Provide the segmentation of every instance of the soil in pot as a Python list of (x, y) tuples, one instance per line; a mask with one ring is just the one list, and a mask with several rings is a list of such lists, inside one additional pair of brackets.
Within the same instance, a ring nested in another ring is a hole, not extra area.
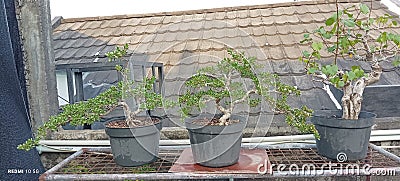
[(315, 126), (320, 135), (320, 139), (316, 141), (317, 149), (320, 155), (324, 156), (330, 159), (341, 161), (354, 161), (362, 159), (367, 156), (368, 146), (371, 132), (371, 128), (374, 123), (374, 120), (376, 116), (375, 114), (367, 112), (361, 112), (358, 120), (347, 120), (341, 118), (342, 111), (330, 110), (322, 110), (318, 111), (315, 111), (314, 116), (310, 119)]
[(242, 137), (242, 132), (246, 125), (245, 118), (238, 116), (233, 115), (230, 119), (228, 125), (222, 126), (218, 125), (218, 117), (214, 117), (214, 119), (212, 115), (204, 114), (194, 118), (188, 118), (185, 122), (186, 128), (188, 129), (191, 145), (194, 161), (199, 164), (203, 166), (212, 167), (220, 167), (229, 166), (234, 164), (238, 161), (240, 152)]
[(150, 118), (139, 118), (137, 119), (142, 119), (141, 124), (136, 127), (129, 127), (125, 120), (120, 120), (112, 121), (106, 124), (106, 132), (110, 138), (110, 142), (114, 160), (118, 165), (125, 166), (138, 166), (153, 162), (157, 160), (159, 148), (160, 131), (162, 127), (161, 118), (154, 117)]

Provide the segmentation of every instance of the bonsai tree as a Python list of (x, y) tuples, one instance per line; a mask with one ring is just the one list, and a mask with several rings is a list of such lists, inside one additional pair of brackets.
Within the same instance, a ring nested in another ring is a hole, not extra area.
[[(400, 62), (398, 54), (400, 46), (400, 35), (381, 30), (392, 27), (398, 24), (389, 14), (377, 17), (371, 17), (371, 11), (369, 7), (364, 4), (349, 7), (343, 10), (339, 10), (337, 1), (336, 4), (336, 11), (331, 17), (326, 20), (324, 25), (310, 33), (304, 34), (304, 39), (300, 42), (310, 44), (310, 49), (302, 51), (300, 60), (304, 62), (307, 73), (316, 77), (316, 81), (320, 81), (327, 85), (332, 85), (339, 89), (343, 90), (342, 105), (343, 114), (341, 118), (348, 119), (358, 119), (363, 98), (363, 94), (365, 87), (374, 83), (378, 82), (382, 73), (381, 62), (392, 62), (393, 66), (398, 66)], [(339, 69), (337, 65), (337, 61), (339, 57), (348, 60), (368, 62), (372, 70), (367, 73), (363, 69), (356, 65), (352, 66), (350, 70)], [(319, 62), (321, 55), (324, 51), (334, 56), (334, 60), (329, 64), (323, 65)]]
[[(165, 102), (168, 106), (172, 103), (164, 101), (163, 97), (153, 91), (153, 86), (155, 81), (155, 77), (145, 78), (144, 81), (137, 84), (129, 79), (128, 76), (129, 70), (117, 64), (116, 70), (122, 73), (123, 79), (121, 82), (105, 91), (94, 98), (72, 104), (68, 104), (62, 107), (63, 112), (57, 115), (50, 117), (49, 121), (45, 122), (37, 131), (34, 138), (28, 139), (25, 143), (18, 145), (18, 149), (29, 151), (31, 149), (39, 145), (40, 140), (46, 137), (49, 131), (57, 131), (59, 127), (68, 123), (74, 126), (87, 124), (91, 124), (98, 120), (112, 111), (119, 106), (123, 107), (126, 118), (126, 126), (133, 127), (141, 126), (145, 122), (135, 119), (135, 116), (141, 112), (163, 106)], [(106, 53), (106, 55), (110, 61), (116, 61), (117, 59), (121, 59), (127, 54), (128, 46), (126, 45), (123, 47), (117, 47), (114, 51)], [(137, 106), (136, 110), (132, 110), (126, 102), (125, 100), (131, 97), (135, 99)], [(124, 58), (123, 61), (127, 61)]]
[[(255, 73), (262, 66), (255, 63), (255, 58), (248, 58), (243, 54), (230, 49), (228, 50), (229, 58), (225, 58), (218, 62), (217, 65), (203, 68), (198, 71), (198, 73), (185, 82), (185, 86), (192, 88), (178, 98), (181, 105), (181, 112), (183, 117), (187, 117), (192, 113), (193, 109), (199, 109), (204, 106), (206, 102), (213, 101), (216, 107), (223, 115), (215, 122), (211, 125), (226, 125), (234, 123), (230, 118), (235, 107), (241, 103), (246, 103), (253, 107), (257, 106), (262, 101), (269, 103), (271, 109), (274, 113), (287, 115), (285, 119), (288, 124), (297, 128), (302, 132), (311, 132), (318, 136), (318, 134), (313, 125), (306, 123), (306, 119), (311, 115), (312, 111), (305, 106), (298, 108), (292, 108), (287, 102), (287, 98), (291, 95), (300, 95), (300, 91), (294, 87), (281, 83), (278, 76), (265, 72)], [(235, 81), (234, 77), (238, 77), (250, 79), (253, 86), (247, 90), (246, 86), (241, 82)]]
[[(116, 65), (116, 70), (120, 72), (123, 79), (121, 83), (121, 93), (122, 99), (118, 103), (119, 106), (122, 106), (126, 117), (126, 123), (131, 127), (143, 126), (144, 122), (137, 119), (136, 118), (138, 114), (144, 111), (150, 110), (154, 110), (155, 108), (168, 107), (173, 106), (173, 102), (164, 99), (161, 94), (154, 92), (154, 87), (156, 79), (154, 76), (149, 78), (144, 78), (144, 81), (136, 85), (134, 81), (129, 79), (129, 69), (120, 65)], [(122, 48), (118, 47), (113, 51), (106, 53), (106, 55), (109, 59), (109, 61), (125, 61), (126, 63), (125, 67), (126, 67), (129, 62), (128, 60), (124, 58), (126, 56), (128, 48), (128, 44), (125, 44)], [(136, 105), (136, 110), (132, 110), (126, 101), (126, 100), (132, 97)]]

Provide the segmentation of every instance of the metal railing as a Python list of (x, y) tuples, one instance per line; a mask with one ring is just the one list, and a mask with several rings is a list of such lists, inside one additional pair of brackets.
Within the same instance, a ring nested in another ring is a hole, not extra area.
[[(84, 63), (64, 64), (60, 64), (56, 65), (56, 70), (62, 70), (66, 71), (69, 102), (70, 104), (84, 100), (83, 77), (84, 72), (109, 71), (116, 70), (115, 67), (116, 65), (120, 65), (125, 67), (126, 62), (120, 61), (115, 61), (111, 62), (96, 62)], [(154, 92), (162, 94), (163, 92), (163, 83), (164, 79), (163, 64), (155, 62), (133, 61), (130, 68), (132, 71), (135, 66), (139, 68), (143, 77), (145, 77), (149, 68), (152, 76), (156, 76), (156, 80), (155, 84), (159, 84), (154, 86)], [(118, 80), (122, 80), (122, 77), (119, 73)]]

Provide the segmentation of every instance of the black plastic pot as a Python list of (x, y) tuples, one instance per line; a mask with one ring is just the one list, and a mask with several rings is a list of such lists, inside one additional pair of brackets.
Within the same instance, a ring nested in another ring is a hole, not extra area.
[(243, 130), (246, 125), (246, 119), (240, 116), (232, 115), (230, 119), (239, 120), (239, 122), (237, 123), (225, 126), (202, 126), (197, 124), (191, 123), (196, 120), (207, 118), (211, 118), (213, 116), (209, 114), (203, 114), (194, 118), (190, 118), (186, 119), (185, 124), (189, 134), (193, 156), (195, 162), (203, 166), (212, 167), (222, 167), (232, 165), (238, 162), (241, 147), (242, 135)]
[(161, 118), (160, 122), (156, 124), (147, 126), (132, 128), (110, 128), (106, 127), (105, 130), (107, 134), (110, 138), (110, 142), (114, 160), (118, 165), (125, 166), (138, 166), (153, 162), (157, 160), (158, 153), (159, 149), (160, 131), (162, 127)]
[(367, 154), (372, 124), (373, 126), (376, 114), (368, 112), (361, 112), (358, 120), (350, 120), (342, 119), (342, 111), (330, 110), (323, 110), (319, 111), (315, 111), (314, 116), (310, 119), (315, 126), (320, 135), (320, 140), (316, 139), (317, 150), (319, 154), (333, 160), (344, 161), (353, 161), (365, 158)]

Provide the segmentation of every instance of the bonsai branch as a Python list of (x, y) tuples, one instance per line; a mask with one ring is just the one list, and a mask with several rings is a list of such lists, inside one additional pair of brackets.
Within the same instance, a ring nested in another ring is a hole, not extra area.
[(120, 101), (119, 104), (121, 106), (122, 106), (126, 115), (126, 119), (128, 126), (132, 127), (136, 126), (140, 124), (140, 121), (135, 119), (134, 117), (139, 113), (144, 110), (140, 109), (140, 105), (138, 105), (138, 109), (136, 111), (132, 112), (130, 109), (128, 104), (124, 101)]

